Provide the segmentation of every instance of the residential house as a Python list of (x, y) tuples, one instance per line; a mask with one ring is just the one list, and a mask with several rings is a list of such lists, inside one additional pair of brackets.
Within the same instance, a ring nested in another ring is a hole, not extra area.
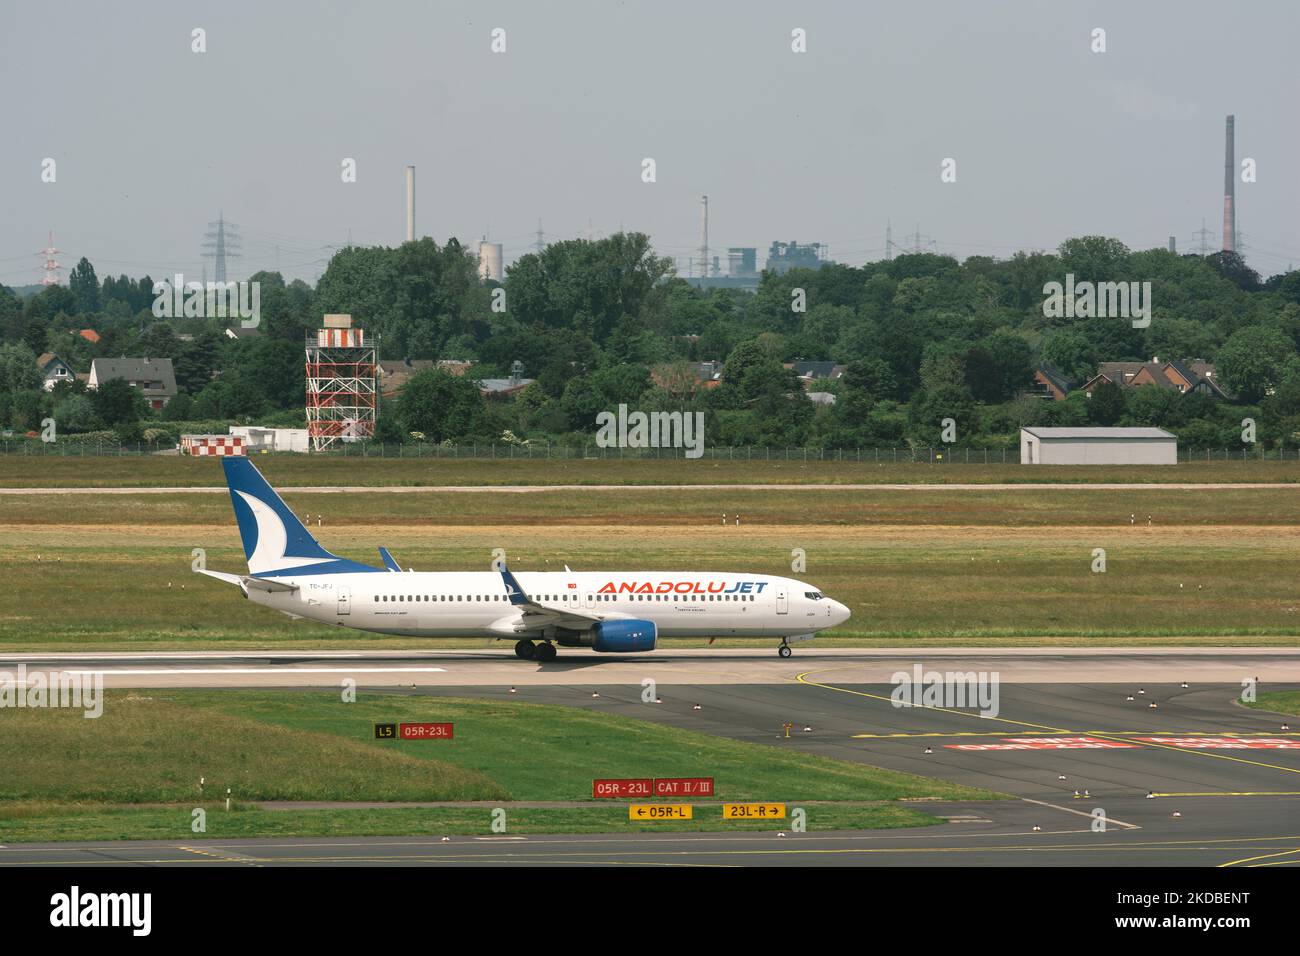
[(783, 363), (784, 367), (794, 371), (806, 390), (810, 383), (819, 379), (827, 379), (836, 380), (842, 377), (845, 367), (830, 361), (813, 361), (798, 360), (788, 363)]
[(689, 367), (707, 389), (715, 388), (722, 383), (723, 363), (719, 361), (705, 361), (697, 363), (689, 363)]
[(419, 372), (432, 368), (435, 364), (433, 360), (416, 360), (407, 359), (395, 361), (381, 361), (377, 363), (376, 372), (379, 390), (385, 398), (391, 397), (403, 389), (412, 377)]
[(463, 377), (474, 363), (467, 360), (443, 359), (436, 360), (418, 359), (379, 361), (376, 371), (380, 390), (383, 396), (390, 397), (403, 389), (412, 377), (419, 372), (434, 368), (456, 377)]
[(1035, 397), (1057, 401), (1063, 401), (1073, 389), (1077, 388), (1077, 384), (1051, 365), (1043, 364), (1036, 368), (1033, 378), (1034, 384), (1026, 390), (1026, 394)]
[(118, 378), (125, 380), (131, 387), (139, 389), (150, 407), (156, 410), (163, 408), (178, 392), (171, 358), (130, 358), (123, 357), (114, 359), (97, 358), (92, 361), (87, 387), (95, 391), (101, 383)]
[(483, 396), (489, 399), (502, 399), (514, 397), (535, 380), (522, 377), (524, 365), (521, 361), (517, 360), (512, 363), (510, 378), (485, 378), (476, 382)]
[(1226, 397), (1214, 378), (1214, 366), (1199, 359), (1191, 363), (1172, 361), (1161, 362), (1157, 356), (1149, 362), (1117, 362), (1101, 363), (1096, 374), (1081, 386), (1089, 398), (1097, 386), (1103, 382), (1111, 382), (1125, 388), (1135, 388), (1144, 385), (1155, 385), (1160, 388), (1174, 390), (1180, 393), (1198, 392), (1220, 398)]
[[(678, 393), (693, 392), (698, 388), (712, 389), (721, 384), (722, 364), (718, 360), (694, 363), (667, 362), (653, 366), (650, 371), (651, 379), (657, 387)], [(681, 371), (684, 367), (684, 377)]]
[(36, 361), (44, 377), (43, 389), (50, 392), (58, 382), (71, 382), (76, 380), (75, 372), (68, 363), (55, 353), (47, 352), (41, 354)]

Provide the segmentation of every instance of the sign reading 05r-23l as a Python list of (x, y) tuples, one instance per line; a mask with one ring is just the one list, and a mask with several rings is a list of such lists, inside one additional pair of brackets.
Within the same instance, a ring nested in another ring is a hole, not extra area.
[(454, 739), (454, 724), (449, 723), (378, 723), (374, 725), (374, 735), (376, 739), (427, 740), (445, 739)]

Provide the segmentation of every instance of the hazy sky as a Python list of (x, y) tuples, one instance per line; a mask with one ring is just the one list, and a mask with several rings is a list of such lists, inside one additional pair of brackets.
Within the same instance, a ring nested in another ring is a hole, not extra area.
[[(1162, 246), (1174, 234), (1182, 251), (1195, 251), (1203, 218), (1214, 249), (1221, 243), (1224, 116), (1236, 115), (1237, 157), (1257, 160), (1258, 182), (1238, 185), (1238, 224), (1250, 263), (1266, 275), (1300, 263), (1300, 66), (1295, 55), (1300, 6), (1294, 2), (751, 2), (247, 2), (10, 2), (0, 16), (0, 57), (5, 103), (0, 166), (0, 283), (38, 282), (47, 230), (53, 227), (65, 272), (84, 254), (101, 274), (201, 276), (203, 231), (219, 212), (242, 227), (244, 257), (231, 265), (234, 277), (278, 265), (287, 276), (314, 280), (349, 234), (357, 244), (397, 244), (405, 234), (404, 165), (417, 165), (418, 234), (503, 241), (508, 261), (532, 249), (539, 217), (548, 240), (638, 229), (685, 270), (699, 243), (699, 196), (710, 195), (710, 247), (758, 246), (760, 265), (773, 239), (829, 243), (831, 258), (855, 264), (883, 257), (887, 220), (900, 244), (917, 228), (939, 253), (1008, 256), (1020, 249), (1052, 249), (1068, 236), (1103, 233), (1139, 248)], [(42, 158), (57, 160), (57, 183), (40, 182)], [(1090, 52), (1091, 30), (1105, 28), (1107, 53)], [(357, 160), (357, 183), (340, 182), (344, 157)], [(207, 53), (190, 52), (194, 27), (206, 29)], [(506, 29), (506, 53), (491, 53), (491, 30)], [(939, 181), (944, 158), (957, 160), (957, 182)], [(640, 181), (645, 156), (657, 162), (657, 183)], [(791, 52), (793, 29), (807, 31), (807, 53)]]

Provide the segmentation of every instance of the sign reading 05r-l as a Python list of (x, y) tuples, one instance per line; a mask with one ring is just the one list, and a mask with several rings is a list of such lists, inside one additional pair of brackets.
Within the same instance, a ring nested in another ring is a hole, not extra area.
[(784, 803), (746, 803), (742, 804), (723, 804), (723, 819), (783, 819), (786, 815), (786, 808)]
[(693, 806), (686, 804), (630, 804), (629, 809), (629, 820), (662, 820), (693, 819)]

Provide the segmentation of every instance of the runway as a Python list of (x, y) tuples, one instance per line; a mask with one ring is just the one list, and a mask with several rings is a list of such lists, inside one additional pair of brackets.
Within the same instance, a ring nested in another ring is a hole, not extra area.
[[(675, 651), (615, 662), (580, 653), (549, 666), (517, 660), (502, 651), (199, 654), (7, 655), (0, 668), (102, 669), (116, 686), (282, 687), (290, 694), (312, 686), (335, 686), (350, 671), (370, 689), (397, 694), (463, 696), (572, 706), (948, 780), (1007, 794), (1012, 799), (913, 805), (949, 822), (926, 828), (856, 832), (816, 831), (816, 804), (807, 807), (810, 831), (566, 836), (451, 837), (298, 839), (25, 845), (0, 849), (0, 866), (60, 864), (225, 866), (328, 865), (859, 865), (1300, 866), (1300, 732), (1281, 726), (1288, 718), (1237, 704), (1243, 678), (1259, 678), (1261, 691), (1300, 688), (1300, 649), (937, 649), (798, 651), (790, 661), (757, 649)], [(896, 706), (889, 675), (916, 665), (940, 671), (998, 671), (997, 715), (982, 716), (971, 706)], [(653, 679), (657, 702), (644, 701), (642, 680)]]
[(500, 641), (478, 650), (377, 651), (360, 648), (323, 651), (22, 653), (0, 651), (0, 671), (74, 671), (103, 673), (106, 687), (258, 687), (335, 686), (345, 677), (353, 677), (361, 687), (435, 686), (488, 687), (640, 684), (645, 678), (676, 685), (751, 684), (789, 684), (806, 672), (816, 672), (832, 683), (882, 684), (918, 663), (943, 670), (998, 672), (1003, 683), (1097, 683), (1171, 680), (1239, 684), (1245, 677), (1277, 682), (1300, 679), (1300, 648), (919, 648), (855, 649), (796, 645), (793, 658), (780, 659), (772, 648), (711, 648), (666, 649), (638, 655), (607, 655), (580, 648), (563, 648), (557, 661), (543, 664), (514, 658), (511, 641)]

